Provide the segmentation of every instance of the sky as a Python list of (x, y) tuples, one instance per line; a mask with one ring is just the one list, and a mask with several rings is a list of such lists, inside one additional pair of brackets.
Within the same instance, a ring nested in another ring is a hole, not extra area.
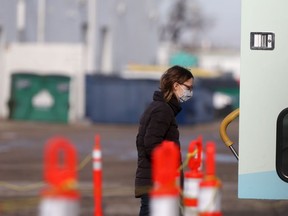
[(221, 45), (233, 46), (239, 48), (240, 46), (240, 35), (241, 29), (240, 31), (241, 23), (241, 0), (197, 0), (204, 13), (211, 19), (214, 20), (214, 24), (211, 29), (207, 30), (206, 35), (203, 35), (204, 38), (206, 38), (214, 43)]
[[(220, 46), (240, 48), (240, 41), (241, 7), (241, 0), (192, 0), (196, 2), (195, 3), (199, 5), (200, 10), (202, 10), (203, 14), (210, 20), (212, 20), (213, 24), (210, 28), (205, 31), (201, 39), (204, 41)], [(165, 11), (169, 10), (169, 8), (174, 1), (175, 0), (162, 0), (161, 8), (160, 13), (165, 14)], [(191, 0), (187, 0), (188, 1), (193, 1)]]

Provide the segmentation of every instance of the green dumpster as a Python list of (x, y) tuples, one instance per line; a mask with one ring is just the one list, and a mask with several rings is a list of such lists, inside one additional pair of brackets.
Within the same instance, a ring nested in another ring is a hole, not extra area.
[(29, 115), (32, 109), (32, 97), (40, 91), (42, 87), (42, 80), (41, 76), (34, 74), (14, 74), (12, 75), (11, 96), (9, 102), (10, 118), (13, 119), (19, 119), (24, 120), (29, 119)]
[(16, 120), (30, 120), (35, 121), (56, 122), (68, 123), (69, 105), (69, 93), (70, 79), (68, 76), (56, 75), (48, 75), (42, 76), (35, 74), (20, 73), (12, 74), (11, 96), (9, 102), (10, 118)]

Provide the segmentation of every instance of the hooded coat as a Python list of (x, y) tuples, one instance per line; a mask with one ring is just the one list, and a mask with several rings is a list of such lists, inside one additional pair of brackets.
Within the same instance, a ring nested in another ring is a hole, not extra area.
[(138, 159), (135, 182), (135, 197), (140, 197), (143, 195), (148, 193), (152, 186), (151, 165), (151, 155), (154, 148), (165, 140), (173, 141), (180, 147), (178, 126), (176, 120), (176, 116), (181, 110), (180, 104), (178, 100), (174, 94), (169, 102), (166, 102), (164, 98), (163, 93), (159, 91), (155, 91), (153, 96), (153, 100), (144, 112), (141, 117), (138, 132), (136, 139), (136, 143), (138, 154)]

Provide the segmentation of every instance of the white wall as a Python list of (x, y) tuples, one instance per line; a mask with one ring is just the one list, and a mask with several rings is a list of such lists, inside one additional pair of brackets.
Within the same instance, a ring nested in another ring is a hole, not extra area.
[(222, 51), (216, 52), (217, 51), (213, 52), (206, 52), (200, 53), (198, 54), (199, 60), (199, 67), (208, 70), (213, 71), (217, 71), (225, 73), (226, 72), (232, 72), (235, 78), (240, 78), (240, 51), (232, 51), (220, 52)]
[(7, 118), (9, 111), (7, 105), (10, 96), (11, 80), (11, 74), (17, 72), (17, 73), (22, 72), (31, 72), (39, 74), (53, 74), (66, 75), (71, 77), (70, 94), (70, 106), (69, 119), (71, 122), (84, 118), (84, 109), (85, 103), (84, 99), (85, 83), (85, 75), (84, 71), (85, 67), (83, 60), (84, 47), (80, 44), (43, 44), (27, 43), (23, 44), (13, 43), (6, 48), (3, 59), (4, 65), (4, 69), (0, 71), (0, 90), (2, 93), (0, 99), (0, 117)]

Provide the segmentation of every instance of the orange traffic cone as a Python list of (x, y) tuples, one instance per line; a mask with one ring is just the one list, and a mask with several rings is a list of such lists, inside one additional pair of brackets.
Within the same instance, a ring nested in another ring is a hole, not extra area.
[(196, 157), (191, 158), (189, 161), (188, 166), (190, 169), (189, 171), (185, 172), (184, 185), (183, 197), (184, 211), (184, 216), (198, 216), (198, 200), (200, 188), (200, 182), (202, 181), (203, 175), (203, 174), (200, 169), (201, 164), (202, 160), (202, 139), (200, 136), (196, 141), (192, 141), (190, 145), (189, 146), (189, 151), (188, 149), (189, 154), (193, 154), (196, 150), (197, 152)]
[(180, 161), (180, 152), (178, 147), (173, 142), (165, 141), (155, 149), (152, 154), (152, 162), (153, 167), (152, 171), (153, 187), (151, 194), (150, 192), (151, 197), (150, 204), (151, 216), (179, 216), (179, 206), (178, 208), (179, 200), (179, 188), (176, 181), (177, 175), (177, 170), (179, 166)]
[(94, 216), (102, 216), (102, 157), (100, 143), (100, 137), (97, 135), (95, 138), (95, 146), (93, 152), (93, 172), (94, 190)]
[(76, 167), (77, 161), (75, 148), (71, 145), (69, 141), (63, 138), (55, 138), (48, 141), (45, 151), (44, 164), (44, 179), (48, 186), (42, 193), (42, 200), (40, 204), (40, 216), (79, 216), (79, 202), (80, 196), (78, 190), (76, 189), (77, 183), (77, 174)]
[(221, 209), (221, 197), (220, 190), (221, 184), (220, 180), (216, 177), (215, 172), (215, 144), (212, 142), (208, 142), (206, 146), (206, 172), (205, 176), (203, 180), (200, 184), (199, 205), (199, 216), (222, 216)]

